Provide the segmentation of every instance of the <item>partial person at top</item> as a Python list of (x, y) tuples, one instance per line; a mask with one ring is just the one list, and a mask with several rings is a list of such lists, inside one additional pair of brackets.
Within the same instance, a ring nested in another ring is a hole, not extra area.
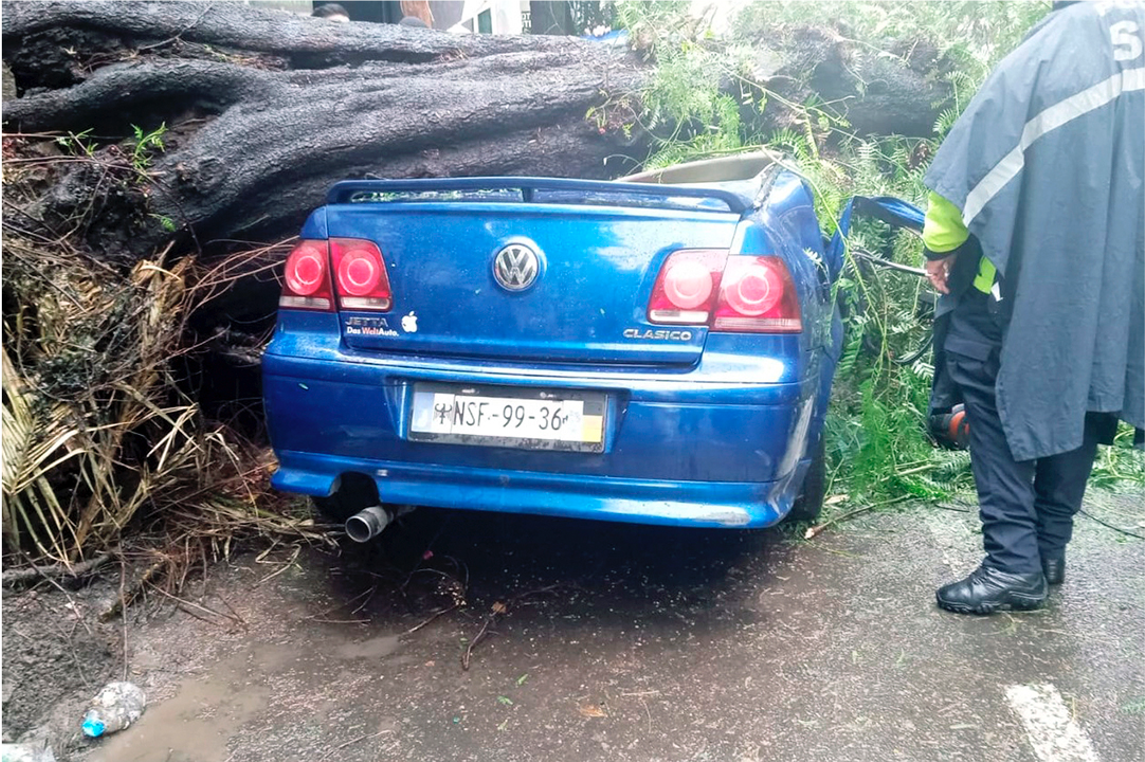
[(335, 3), (326, 3), (313, 8), (312, 17), (323, 18), (332, 21), (343, 23), (348, 23), (350, 19), (348, 12), (342, 5)]
[(401, 0), (400, 5), (403, 17), (399, 23), (406, 26), (410, 26), (430, 28), (434, 28), (434, 17), (428, 0)]

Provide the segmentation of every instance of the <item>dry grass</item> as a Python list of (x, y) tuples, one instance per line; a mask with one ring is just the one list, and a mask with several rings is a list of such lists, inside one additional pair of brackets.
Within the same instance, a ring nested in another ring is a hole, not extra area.
[[(81, 211), (61, 229), (26, 211), (4, 217), (3, 404), (2, 518), (4, 551), (8, 558), (73, 564), (108, 550), (162, 567), (161, 573), (178, 584), (195, 564), (228, 555), (236, 542), (263, 534), (317, 541), (322, 535), (307, 517), (292, 514), (268, 489), (273, 462), (267, 450), (252, 445), (224, 423), (206, 421), (185, 380), (178, 377), (180, 356), (200, 350), (186, 324), (190, 316), (242, 278), (255, 276), (280, 261), (284, 243), (250, 248), (204, 267), (194, 256), (176, 256), (171, 246), (127, 268), (107, 264), (85, 250), (80, 235), (91, 209)], [(24, 211), (55, 170), (29, 160), (5, 175), (4, 199)], [(96, 181), (111, 187), (134, 179), (112, 167)]]

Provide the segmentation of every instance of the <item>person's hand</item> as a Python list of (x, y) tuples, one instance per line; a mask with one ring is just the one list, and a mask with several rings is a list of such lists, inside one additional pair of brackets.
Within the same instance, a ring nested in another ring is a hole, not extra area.
[(956, 254), (952, 254), (939, 260), (927, 260), (925, 268), (929, 280), (936, 290), (943, 294), (949, 294), (948, 278), (949, 273), (954, 264), (956, 258)]

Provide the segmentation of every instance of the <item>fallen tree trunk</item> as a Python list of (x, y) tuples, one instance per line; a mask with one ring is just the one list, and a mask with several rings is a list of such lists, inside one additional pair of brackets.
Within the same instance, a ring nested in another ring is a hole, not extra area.
[[(624, 147), (585, 122), (584, 115), (598, 101), (607, 73), (586, 68), (577, 56), (504, 54), (484, 59), (402, 67), (382, 65), (323, 73), (240, 70), (232, 65), (201, 62), (142, 64), (97, 73), (91, 80), (63, 92), (23, 99), (12, 114), (26, 129), (77, 128), (76, 114), (84, 115), (87, 124), (103, 124), (105, 117), (131, 112), (132, 107), (155, 108), (130, 94), (146, 91), (201, 112), (217, 105), (219, 113), (187, 139), (158, 158), (149, 172), (154, 188), (149, 211), (196, 231), (199, 237), (259, 237), (298, 223), (305, 212), (320, 204), (329, 184), (348, 177), (404, 177), (485, 174), (543, 174), (602, 177), (609, 173), (604, 160)], [(60, 119), (42, 122), (33, 117), (51, 113)], [(153, 241), (139, 241), (141, 255)]]
[[(22, 97), (4, 101), (7, 130), (87, 132), (105, 138), (103, 146), (165, 126), (164, 149), (130, 140), (105, 157), (102, 169), (76, 165), (27, 209), (54, 231), (80, 226), (86, 243), (98, 257), (128, 264), (176, 238), (177, 248), (219, 239), (278, 240), (295, 233), (308, 211), (322, 203), (326, 187), (345, 178), (489, 175), (543, 175), (609, 178), (628, 172), (646, 155), (650, 140), (637, 123), (638, 93), (652, 73), (622, 47), (565, 37), (458, 35), (402, 26), (362, 23), (343, 24), (235, 3), (94, 1), (41, 3), (17, 0), (3, 3), (3, 52)], [(927, 134), (946, 93), (932, 75), (904, 59), (854, 49), (836, 33), (813, 29), (777, 33), (782, 44), (771, 50), (759, 39), (766, 66), (729, 86), (738, 92), (755, 84), (777, 94), (759, 122), (766, 128), (803, 127), (809, 113), (789, 105), (813, 101), (845, 117), (854, 133)], [(115, 194), (108, 194), (108, 167), (120, 168)]]
[(569, 50), (569, 39), (540, 36), (495, 37), (483, 35), (453, 35), (401, 26), (365, 23), (343, 24), (271, 10), (262, 10), (231, 2), (58, 1), (54, 2), (4, 2), (3, 31), (6, 61), (11, 58), (16, 77), (33, 75), (38, 63), (54, 52), (43, 49), (44, 43), (71, 42), (81, 45), (64, 52), (74, 64), (84, 66), (99, 48), (154, 52), (175, 41), (212, 45), (236, 51), (277, 54), (288, 60), (291, 68), (322, 68), (342, 64), (360, 64), (368, 61), (431, 62), (447, 57), (479, 58), (500, 53), (522, 51), (536, 52)]
[(936, 120), (951, 101), (951, 89), (945, 77), (953, 63), (938, 56), (932, 45), (918, 40), (899, 40), (888, 51), (870, 50), (844, 37), (834, 30), (805, 27), (788, 32), (782, 55), (782, 64), (769, 84), (774, 91), (798, 103), (814, 102), (826, 113), (838, 115), (846, 122), (845, 131), (863, 136), (896, 134), (911, 137), (932, 137)]
[[(93, 130), (96, 135), (127, 136), (136, 125), (145, 133), (166, 124), (166, 148), (140, 165), (142, 209), (130, 238), (123, 237), (123, 219), (93, 220), (86, 238), (95, 251), (125, 246), (138, 258), (171, 236), (172, 225), (201, 243), (218, 238), (275, 238), (294, 231), (309, 210), (322, 203), (327, 186), (344, 178), (532, 174), (602, 178), (621, 173), (635, 164), (619, 155), (643, 152), (615, 123), (585, 119), (591, 109), (622, 102), (640, 87), (644, 74), (635, 57), (618, 48), (566, 38), (461, 36), (397, 26), (334, 23), (236, 4), (87, 2), (46, 4), (17, 2), (4, 4), (4, 55), (24, 96), (4, 104), (7, 126), (24, 132)], [(82, 189), (91, 184), (86, 176), (58, 183), (36, 210), (46, 218), (62, 221), (89, 202)], [(60, 50), (71, 51), (71, 82), (60, 87)]]

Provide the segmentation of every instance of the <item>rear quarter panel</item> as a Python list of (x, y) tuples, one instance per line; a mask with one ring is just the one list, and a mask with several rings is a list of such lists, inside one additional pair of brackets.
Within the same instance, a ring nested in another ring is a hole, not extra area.
[(834, 372), (842, 344), (842, 324), (832, 297), (832, 280), (825, 263), (824, 238), (815, 210), (813, 194), (806, 181), (794, 173), (784, 170), (775, 177), (765, 204), (745, 217), (738, 230), (733, 253), (780, 256), (787, 266), (799, 295), (802, 314), (803, 331), (797, 336), (798, 348), (789, 348), (796, 366), (794, 375), (800, 379), (815, 379), (818, 383), (812, 416), (803, 452), (813, 446), (819, 436), (829, 401)]

